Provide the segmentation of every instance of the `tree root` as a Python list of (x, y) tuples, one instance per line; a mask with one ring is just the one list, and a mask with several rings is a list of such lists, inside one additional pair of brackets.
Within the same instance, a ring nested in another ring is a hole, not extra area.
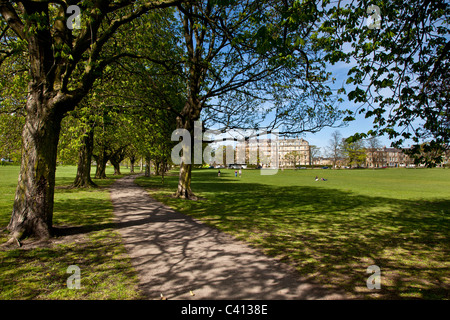
[(2, 243), (2, 247), (7, 247), (14, 246), (21, 247), (22, 245), (22, 244), (19, 240), (19, 239), (13, 236), (11, 236), (9, 240), (3, 244)]

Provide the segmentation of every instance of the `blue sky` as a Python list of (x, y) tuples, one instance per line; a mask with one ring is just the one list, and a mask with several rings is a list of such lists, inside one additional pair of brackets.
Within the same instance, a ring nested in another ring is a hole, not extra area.
[[(366, 119), (364, 114), (355, 113), (355, 120), (343, 126), (330, 128), (326, 127), (316, 133), (304, 133), (297, 136), (306, 140), (311, 144), (321, 148), (321, 156), (326, 156), (326, 148), (329, 144), (329, 140), (331, 139), (331, 135), (334, 131), (338, 130), (344, 139), (356, 133), (364, 133), (373, 128), (373, 122), (372, 118)], [(332, 66), (328, 66), (327, 71), (331, 71), (336, 79), (335, 84), (331, 87), (336, 90), (345, 84), (348, 70), (356, 64), (346, 64), (343, 62)], [(359, 105), (349, 101), (345, 95), (340, 96), (344, 99), (340, 106), (341, 109), (349, 109), (355, 112), (359, 106)], [(391, 141), (386, 137), (381, 136), (379, 140), (382, 146), (390, 147)], [(261, 124), (263, 126), (273, 120), (273, 117), (269, 117)], [(345, 85), (347, 92), (351, 91), (350, 85)], [(218, 135), (215, 139), (219, 139), (222, 137), (227, 137), (227, 135)], [(230, 131), (231, 136), (241, 137), (241, 135), (235, 135)], [(219, 142), (219, 144), (223, 143), (228, 144), (233, 143), (230, 141), (225, 142)], [(251, 131), (245, 133), (245, 135), (251, 134)], [(337, 126), (341, 123), (336, 123)], [(277, 138), (282, 140), (282, 137)], [(407, 147), (408, 143), (404, 146)]]
[[(335, 131), (339, 131), (344, 138), (348, 137), (356, 133), (364, 133), (373, 128), (373, 122), (372, 118), (366, 119), (364, 114), (355, 113), (355, 120), (343, 126), (336, 128), (332, 128), (326, 127), (316, 133), (307, 133), (298, 136), (305, 139), (311, 144), (321, 148), (321, 155), (325, 157), (325, 150), (328, 145), (331, 138), (331, 134)], [(345, 84), (347, 77), (348, 70), (357, 64), (352, 63), (348, 64), (341, 62), (334, 65), (329, 65), (326, 70), (332, 72), (332, 77), (336, 78), (335, 82), (332, 86), (333, 89), (337, 89), (344, 86), (349, 93), (352, 90), (350, 86)], [(359, 105), (349, 101), (345, 94), (340, 96), (345, 100), (340, 105), (340, 109), (349, 109), (355, 112), (359, 106)], [(384, 146), (389, 147), (391, 142), (387, 137), (379, 137), (380, 143)], [(337, 127), (340, 123), (336, 123)]]
[[(317, 133), (307, 133), (301, 136), (312, 145), (315, 145), (321, 148), (321, 155), (325, 157), (325, 150), (328, 145), (331, 138), (331, 134), (335, 131), (339, 131), (344, 138), (348, 137), (357, 133), (366, 133), (373, 128), (373, 118), (365, 118), (365, 114), (360, 114), (356, 112), (361, 105), (350, 102), (345, 94), (340, 96), (345, 100), (339, 105), (342, 110), (348, 109), (354, 111), (355, 120), (350, 122), (344, 126), (337, 128), (330, 128), (326, 127)], [(354, 88), (346, 83), (348, 71), (356, 65), (356, 61), (350, 61), (350, 63), (348, 64), (341, 62), (328, 66), (326, 70), (332, 72), (332, 77), (336, 78), (335, 82), (331, 87), (336, 90), (341, 87), (345, 87), (347, 94)], [(378, 138), (382, 146), (390, 147), (391, 142), (387, 136), (380, 136)], [(387, 89), (382, 89), (379, 93), (383, 95), (388, 96), (393, 93)], [(404, 143), (403, 147), (409, 147), (413, 142), (410, 140)], [(351, 51), (352, 49), (349, 44), (345, 44), (343, 50), (347, 50)], [(388, 110), (385, 115), (388, 116)]]

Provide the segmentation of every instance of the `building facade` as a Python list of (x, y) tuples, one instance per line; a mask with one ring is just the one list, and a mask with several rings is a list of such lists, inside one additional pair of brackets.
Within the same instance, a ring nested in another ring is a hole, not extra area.
[(307, 165), (311, 165), (311, 155), (309, 142), (301, 138), (288, 139), (284, 138), (282, 139), (251, 139), (241, 142), (236, 145), (235, 160), (236, 164), (244, 164), (244, 159), (243, 155), (245, 154), (245, 164), (255, 164), (264, 167), (293, 168), (296, 166)]
[[(384, 148), (366, 148), (366, 167), (369, 168), (392, 167), (415, 167), (414, 160), (402, 151), (404, 149), (400, 149), (383, 147)], [(437, 167), (441, 167), (449, 163), (450, 159), (450, 150), (443, 154), (443, 159), (441, 163), (436, 164)], [(418, 166), (424, 166), (423, 164)]]
[(370, 148), (366, 149), (366, 167), (369, 168), (396, 167), (405, 167), (414, 166), (414, 161), (400, 149), (383, 147), (384, 148)]
[(310, 146), (308, 142), (300, 137), (295, 139), (282, 139), (278, 140), (278, 159), (280, 168), (292, 168), (297, 166), (306, 165), (311, 165), (312, 163)]
[[(258, 139), (257, 137), (236, 143), (235, 150), (231, 145), (227, 151), (234, 152), (234, 154), (227, 163), (244, 164), (250, 164), (260, 166), (264, 168), (272, 167), (281, 168), (292, 168), (304, 166), (327, 166), (332, 167), (335, 160), (331, 158), (321, 157), (316, 157), (312, 159), (311, 147), (308, 141), (301, 138), (263, 139)], [(365, 160), (361, 167), (371, 168), (404, 167), (415, 167), (414, 160), (404, 153), (402, 149), (382, 147), (384, 148), (366, 148), (361, 152), (365, 153)], [(336, 168), (347, 168), (351, 167), (348, 159), (340, 157), (336, 161)], [(446, 164), (450, 164), (450, 151), (444, 155), (443, 162), (437, 166)]]

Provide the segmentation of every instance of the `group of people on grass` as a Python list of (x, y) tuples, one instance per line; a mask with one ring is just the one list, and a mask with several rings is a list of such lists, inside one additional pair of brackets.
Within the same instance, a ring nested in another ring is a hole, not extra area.
[(315, 181), (321, 181), (319, 180), (326, 181), (328, 180), (324, 178), (319, 178), (317, 175), (315, 178)]

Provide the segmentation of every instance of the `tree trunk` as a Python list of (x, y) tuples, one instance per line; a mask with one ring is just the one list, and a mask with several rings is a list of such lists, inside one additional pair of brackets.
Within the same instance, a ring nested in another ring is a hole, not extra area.
[(135, 156), (131, 156), (130, 159), (130, 173), (135, 173), (134, 168), (136, 160), (136, 157)]
[(164, 184), (164, 180), (166, 169), (166, 164), (164, 160), (162, 163), (162, 184)]
[(120, 168), (120, 164), (123, 160), (125, 158), (126, 152), (126, 147), (124, 146), (115, 151), (111, 156), (110, 158), (110, 162), (111, 162), (114, 168), (114, 175), (121, 175)]
[(112, 160), (110, 160), (114, 168), (114, 175), (121, 175), (120, 168), (120, 162), (118, 162), (112, 158), (110, 159)]
[(193, 200), (197, 200), (197, 198), (194, 194), (191, 189), (191, 173), (192, 165), (183, 163), (180, 166), (179, 182), (178, 185), (177, 190), (174, 196), (180, 198), (188, 199)]
[[(199, 119), (201, 110), (201, 106), (198, 102), (188, 101), (185, 106), (182, 112), (183, 117), (177, 117), (177, 128), (181, 129), (185, 129), (190, 132), (191, 142), (191, 147), (195, 146), (194, 145), (194, 122)], [(179, 181), (176, 193), (172, 196), (179, 198), (194, 200), (198, 199), (194, 194), (191, 189), (191, 176), (192, 164), (187, 164), (183, 162), (180, 165)]]
[(61, 125), (62, 115), (57, 115), (54, 109), (50, 106), (50, 102), (41, 95), (31, 93), (27, 102), (27, 116), (22, 136), (23, 146), (21, 165), (12, 214), (8, 229), (16, 240), (29, 236), (40, 238), (50, 238), (52, 225), (57, 148)]
[(79, 151), (79, 158), (78, 162), (77, 173), (73, 186), (75, 188), (81, 188), (98, 187), (92, 180), (90, 175), (91, 171), (91, 166), (92, 154), (94, 145), (93, 141), (94, 135), (94, 130), (90, 129), (89, 128), (82, 140), (82, 145)]
[(151, 162), (150, 157), (146, 156), (145, 158), (146, 162), (145, 171), (145, 175), (146, 177), (150, 177), (151, 173)]
[(100, 151), (98, 156), (95, 156), (97, 164), (96, 169), (95, 179), (107, 179), (106, 174), (106, 165), (109, 159), (109, 158), (104, 151)]

